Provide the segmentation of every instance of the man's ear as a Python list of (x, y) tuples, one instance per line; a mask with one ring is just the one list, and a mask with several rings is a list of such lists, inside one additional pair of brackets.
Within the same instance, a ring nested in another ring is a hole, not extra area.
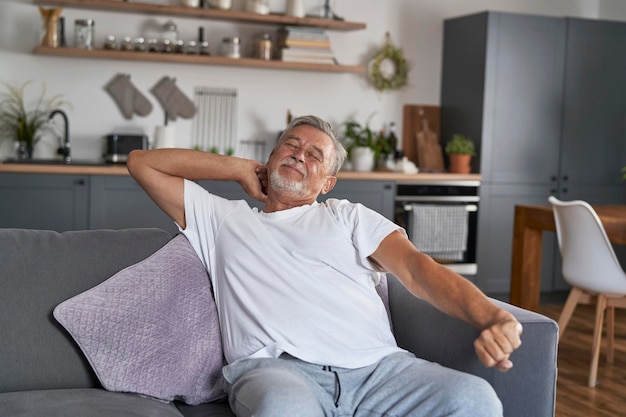
[(332, 190), (337, 182), (337, 178), (334, 176), (327, 176), (326, 179), (325, 183), (321, 190), (321, 194), (325, 194)]

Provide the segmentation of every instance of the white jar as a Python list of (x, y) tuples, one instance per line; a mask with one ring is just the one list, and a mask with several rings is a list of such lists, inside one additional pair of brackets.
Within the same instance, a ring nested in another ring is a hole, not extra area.
[(211, 8), (221, 9), (224, 10), (228, 10), (232, 8), (232, 0), (209, 0), (208, 3)]
[(286, 15), (294, 17), (298, 17), (300, 18), (305, 16), (305, 0), (288, 0), (287, 5)]
[(181, 4), (184, 6), (189, 7), (196, 7), (196, 8), (200, 6), (200, 0), (181, 0)]
[(264, 15), (265, 15), (269, 14), (270, 10), (268, 3), (267, 5), (267, 0), (248, 0), (246, 4), (246, 11), (253, 13)]

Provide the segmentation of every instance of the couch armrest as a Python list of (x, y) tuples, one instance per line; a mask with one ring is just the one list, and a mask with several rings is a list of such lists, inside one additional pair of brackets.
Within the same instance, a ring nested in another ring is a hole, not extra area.
[(473, 342), (479, 335), (479, 331), (462, 321), (449, 317), (427, 303), (412, 296), (396, 278), (389, 275), (388, 279), (390, 308), (394, 331), (399, 346), (412, 352), (417, 356), (451, 368), (477, 375), (487, 380), (494, 388), (503, 404), (505, 417), (546, 416), (554, 416), (555, 404), (557, 369), (556, 365), (557, 355), (558, 327), (554, 321), (544, 316), (495, 300), (495, 303), (513, 314), (523, 324), (522, 346), (512, 354), (513, 368), (507, 372), (500, 372), (494, 369), (485, 368), (474, 353)]

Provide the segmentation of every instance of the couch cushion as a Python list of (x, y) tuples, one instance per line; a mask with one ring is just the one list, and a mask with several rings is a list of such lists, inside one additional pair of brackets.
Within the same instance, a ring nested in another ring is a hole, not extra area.
[(132, 394), (111, 393), (100, 389), (64, 389), (60, 390), (25, 391), (6, 393), (0, 393), (0, 408), (2, 417), (63, 417), (78, 416), (101, 417), (182, 417), (181, 413), (174, 405)]
[(0, 392), (36, 389), (100, 387), (97, 379), (83, 355), (64, 329), (52, 317), (52, 310), (59, 303), (100, 283), (122, 269), (144, 259), (167, 243), (172, 237), (170, 233), (157, 229), (144, 229), (77, 231), (59, 233), (52, 231), (17, 229), (0, 229)]
[(54, 311), (54, 316), (68, 331), (80, 346), (104, 388), (111, 391), (138, 393), (169, 401), (177, 399), (194, 405), (224, 397), (221, 383), (221, 369), (224, 363), (217, 313), (207, 272), (185, 236), (181, 234), (148, 258), (121, 271), (101, 284), (62, 303)]

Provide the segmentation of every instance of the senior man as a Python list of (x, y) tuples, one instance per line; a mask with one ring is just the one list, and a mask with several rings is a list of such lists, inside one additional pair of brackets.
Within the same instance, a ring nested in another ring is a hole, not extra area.
[[(381, 271), (393, 273), (415, 296), (426, 300), (442, 311), (482, 330), (473, 346), (483, 365), (505, 371), (511, 368), (510, 354), (520, 345), (521, 324), (509, 313), (497, 307), (469, 281), (437, 263), (414, 247), (401, 227), (362, 205), (331, 198), (320, 204), (316, 198), (334, 188), (337, 173), (347, 155), (329, 123), (312, 115), (294, 119), (278, 140), (266, 164), (248, 159), (180, 149), (162, 149), (132, 152), (127, 163), (130, 173), (163, 211), (173, 219), (192, 244), (211, 276), (219, 316), (226, 361), (223, 373), (232, 410), (238, 417), (379, 416), (501, 416), (502, 406), (490, 385), (485, 380), (422, 360), (396, 346), (383, 303), (375, 290)], [(237, 181), (251, 197), (265, 203), (263, 209), (250, 208), (245, 201), (231, 201), (212, 194), (193, 182), (201, 179)]]

